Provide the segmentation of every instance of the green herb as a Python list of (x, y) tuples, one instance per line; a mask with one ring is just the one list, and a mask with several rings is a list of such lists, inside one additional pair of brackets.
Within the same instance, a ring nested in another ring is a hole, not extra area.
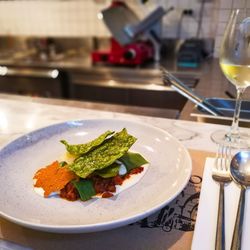
[(93, 173), (100, 176), (104, 178), (108, 178), (113, 177), (118, 175), (120, 166), (118, 163), (114, 162), (113, 164), (105, 168), (100, 170), (97, 170)]
[(95, 189), (94, 188), (93, 182), (90, 180), (85, 180), (81, 179), (80, 181), (72, 181), (72, 183), (78, 191), (81, 199), (85, 201), (91, 199), (96, 193)]
[(134, 143), (136, 140), (136, 138), (128, 134), (125, 128), (123, 130), (115, 134), (115, 135), (108, 139), (99, 146), (90, 151), (77, 159), (68, 167), (73, 171), (80, 177), (85, 178), (90, 174), (96, 170), (105, 168), (109, 166), (118, 159), (123, 156)]
[(66, 146), (66, 150), (71, 154), (78, 156), (79, 156), (88, 152), (94, 148), (102, 144), (106, 138), (114, 133), (115, 132), (109, 131), (107, 131), (101, 135), (97, 138), (89, 142), (84, 144), (80, 144), (72, 145), (68, 144), (68, 142), (64, 140), (61, 140), (61, 144), (62, 143)]
[(139, 167), (149, 162), (145, 159), (138, 153), (127, 152), (127, 153), (122, 156), (119, 160), (125, 165), (128, 172), (133, 169), (137, 167)]
[(67, 162), (65, 161), (63, 161), (58, 164), (60, 165), (58, 166), (63, 167), (67, 165)]

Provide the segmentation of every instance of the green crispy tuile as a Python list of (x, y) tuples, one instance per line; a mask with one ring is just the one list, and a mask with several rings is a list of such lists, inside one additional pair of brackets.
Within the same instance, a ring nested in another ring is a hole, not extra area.
[(66, 150), (71, 154), (74, 155), (79, 156), (88, 152), (94, 148), (102, 144), (107, 137), (115, 133), (113, 132), (115, 131), (106, 131), (106, 132), (100, 135), (100, 136), (93, 140), (89, 142), (84, 144), (80, 144), (72, 145), (68, 144), (68, 142), (64, 140), (61, 140), (61, 144), (62, 143), (66, 146)]
[(77, 174), (76, 175), (81, 176), (79, 177), (85, 178), (95, 171), (95, 170), (99, 170), (105, 168), (109, 166), (118, 159), (126, 153), (136, 140), (136, 138), (128, 134), (126, 129), (124, 128), (122, 131), (118, 132), (99, 146), (78, 158), (68, 167)]

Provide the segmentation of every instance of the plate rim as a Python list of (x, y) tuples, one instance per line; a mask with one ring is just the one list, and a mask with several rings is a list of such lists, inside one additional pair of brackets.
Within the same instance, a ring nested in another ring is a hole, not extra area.
[(103, 121), (111, 121), (128, 122), (132, 124), (140, 125), (154, 129), (166, 134), (180, 146), (182, 147), (186, 159), (188, 163), (188, 171), (186, 174), (185, 179), (173, 196), (168, 199), (160, 204), (158, 204), (145, 211), (143, 211), (134, 215), (123, 218), (99, 223), (76, 225), (58, 225), (42, 224), (38, 223), (30, 222), (16, 218), (5, 213), (0, 210), (0, 216), (16, 224), (29, 228), (35, 229), (40, 231), (56, 233), (82, 233), (95, 232), (113, 229), (133, 223), (147, 217), (152, 214), (158, 211), (175, 199), (187, 185), (192, 173), (192, 161), (191, 156), (187, 148), (175, 137), (165, 130), (156, 126), (140, 121), (133, 121), (124, 119), (110, 118), (96, 118), (92, 119), (88, 119), (68, 120), (61, 122), (52, 124), (33, 130), (28, 133), (24, 134), (9, 142), (5, 144), (0, 148), (0, 153), (9, 146), (15, 143), (19, 140), (25, 139), (29, 136), (47, 129), (50, 128), (66, 124), (75, 123), (81, 123), (80, 126), (84, 126), (84, 122)]

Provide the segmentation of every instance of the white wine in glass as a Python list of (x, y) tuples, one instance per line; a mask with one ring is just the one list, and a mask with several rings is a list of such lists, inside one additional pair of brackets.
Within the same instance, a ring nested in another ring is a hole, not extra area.
[(245, 148), (250, 147), (250, 135), (242, 133), (239, 129), (239, 119), (242, 97), (243, 94), (246, 88), (250, 86), (250, 17), (246, 17), (246, 9), (241, 10), (237, 9), (233, 10), (226, 28), (221, 46), (220, 53), (220, 65), (223, 72), (226, 78), (235, 86), (237, 91), (237, 95), (235, 105), (235, 110), (231, 127), (228, 131), (219, 130), (214, 132), (211, 136), (212, 140), (217, 143), (224, 143), (229, 142), (233, 147), (240, 148)]
[(244, 89), (250, 86), (250, 65), (235, 65), (230, 63), (225, 60), (221, 60), (220, 63), (221, 68), (226, 77), (230, 80), (230, 82), (236, 86), (236, 88), (242, 88)]

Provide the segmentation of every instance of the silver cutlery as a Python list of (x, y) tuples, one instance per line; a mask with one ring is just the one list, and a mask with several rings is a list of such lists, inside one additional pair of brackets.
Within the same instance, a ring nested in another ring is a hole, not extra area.
[(225, 212), (224, 191), (224, 185), (232, 181), (232, 179), (230, 173), (230, 162), (232, 157), (231, 156), (231, 149), (229, 146), (223, 145), (219, 145), (219, 147), (217, 153), (216, 160), (214, 166), (212, 170), (212, 179), (219, 183), (220, 189), (219, 194), (218, 215), (217, 220), (216, 237), (215, 246), (215, 250), (224, 250), (225, 248)]
[(234, 228), (233, 237), (231, 245), (231, 250), (240, 250), (241, 248), (242, 235), (243, 227), (244, 214), (245, 204), (245, 196), (246, 188), (250, 186), (250, 151), (241, 151), (235, 155), (232, 160), (230, 166), (230, 171), (233, 178), (236, 183), (240, 185), (241, 189), (240, 197), (238, 207), (236, 219)]

